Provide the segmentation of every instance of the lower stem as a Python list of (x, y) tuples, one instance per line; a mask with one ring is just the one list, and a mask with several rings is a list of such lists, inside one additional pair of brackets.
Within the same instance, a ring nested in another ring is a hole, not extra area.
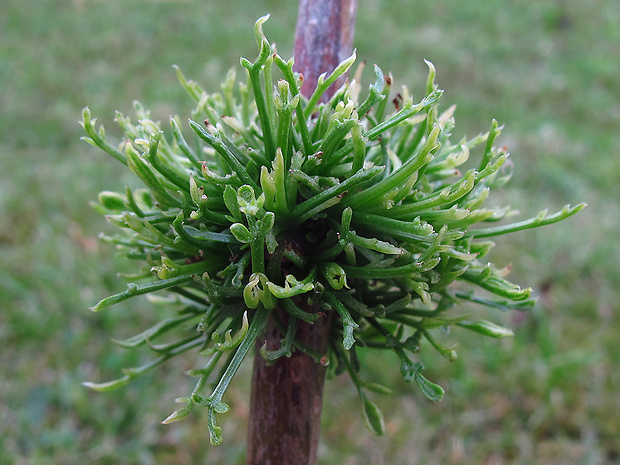
[[(320, 430), (323, 389), (326, 368), (308, 355), (300, 351), (296, 351), (289, 357), (283, 357), (270, 364), (260, 355), (259, 350), (263, 341), (267, 344), (266, 350), (278, 350), (284, 337), (271, 319), (265, 333), (264, 340), (257, 342), (254, 364), (251, 397), (250, 416), (246, 465), (317, 465), (317, 454)], [(326, 355), (328, 342), (329, 322), (326, 316), (312, 325), (301, 321), (297, 333), (297, 340), (312, 349)], [(285, 312), (281, 312), (281, 316), (285, 317)]]

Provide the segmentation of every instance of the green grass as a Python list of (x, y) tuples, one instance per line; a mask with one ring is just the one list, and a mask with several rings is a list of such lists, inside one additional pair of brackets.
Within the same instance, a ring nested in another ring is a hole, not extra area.
[[(377, 439), (364, 429), (354, 388), (344, 376), (327, 383), (321, 464), (409, 464), (422, 463), (505, 464), (602, 464), (620, 461), (618, 406), (620, 402), (620, 312), (619, 231), (620, 115), (617, 65), (620, 61), (620, 6), (613, 1), (514, 2), (416, 2), (375, 0), (360, 3), (356, 32), (358, 56), (381, 67), (421, 96), (426, 72), (423, 57), (434, 62), (446, 104), (457, 103), (456, 132), (472, 135), (487, 130), (493, 116), (506, 126), (500, 142), (510, 147), (516, 176), (502, 194), (526, 215), (586, 200), (590, 207), (565, 223), (500, 239), (493, 261), (513, 265), (513, 280), (535, 287), (541, 301), (531, 313), (498, 316), (516, 330), (512, 341), (472, 343), (464, 333), (451, 335), (459, 341), (461, 359), (451, 364), (428, 351), (421, 352), (430, 378), (446, 387), (446, 399), (433, 405), (399, 379), (397, 367), (385, 372), (386, 361), (377, 355), (372, 375), (395, 387), (398, 396), (373, 399), (385, 410), (388, 435)], [(218, 449), (208, 445), (205, 417), (197, 413), (182, 423), (166, 426), (158, 424), (174, 408), (173, 399), (186, 393), (190, 385), (180, 385), (162, 369), (122, 390), (108, 394), (89, 393), (80, 382), (108, 379), (142, 356), (113, 347), (108, 339), (130, 335), (152, 320), (155, 309), (140, 299), (100, 314), (89, 313), (88, 306), (125, 285), (114, 273), (130, 267), (95, 239), (108, 226), (87, 204), (99, 191), (136, 183), (119, 163), (79, 141), (81, 109), (88, 104), (112, 134), (114, 110), (131, 113), (131, 101), (138, 98), (160, 119), (189, 110), (191, 103), (176, 80), (173, 63), (208, 89), (216, 90), (222, 76), (242, 56), (256, 55), (251, 27), (258, 16), (273, 13), (264, 29), (283, 57), (291, 56), (296, 15), (295, 2), (190, 1), (44, 0), (36, 3), (6, 0), (0, 9), (0, 258), (0, 400), (0, 464), (152, 464), (243, 463), (250, 371), (228, 399), (235, 407), (223, 423), (227, 442)]]

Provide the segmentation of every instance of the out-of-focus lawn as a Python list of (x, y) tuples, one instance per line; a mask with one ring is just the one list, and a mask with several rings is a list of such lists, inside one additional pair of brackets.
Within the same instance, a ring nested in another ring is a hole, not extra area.
[[(446, 105), (456, 103), (456, 134), (486, 132), (493, 116), (506, 126), (500, 142), (509, 147), (516, 169), (512, 182), (496, 199), (513, 198), (512, 205), (530, 217), (541, 209), (588, 201), (590, 207), (565, 223), (500, 239), (493, 258), (502, 265), (512, 261), (514, 280), (535, 287), (541, 299), (532, 313), (493, 316), (515, 328), (515, 338), (505, 342), (469, 340), (466, 334), (453, 334), (459, 342), (461, 359), (451, 364), (428, 351), (420, 353), (431, 378), (446, 387), (446, 399), (434, 405), (399, 379), (398, 367), (376, 357), (370, 361), (374, 376), (395, 387), (398, 396), (375, 399), (387, 415), (387, 435), (377, 439), (364, 428), (355, 391), (344, 376), (327, 383), (321, 464), (419, 464), (434, 463), (493, 464), (602, 464), (619, 462), (620, 402), (620, 243), (616, 237), (620, 226), (620, 28), (620, 4), (611, 0), (539, 2), (517, 0), (420, 2), (369, 0), (360, 2), (356, 32), (358, 56), (393, 73), (397, 84), (405, 83), (420, 97), (427, 72), (423, 59), (434, 61)], [(250, 372), (246, 369), (228, 400), (234, 407), (223, 423), (226, 443), (217, 449), (209, 445), (203, 414), (167, 427), (158, 423), (174, 408), (173, 399), (188, 392), (190, 382), (167, 376), (166, 368), (120, 391), (100, 395), (86, 390), (80, 382), (114, 376), (140, 356), (111, 346), (109, 339), (138, 332), (152, 310), (143, 300), (96, 315), (87, 311), (90, 304), (124, 286), (115, 271), (129, 267), (95, 237), (109, 226), (87, 204), (99, 191), (136, 183), (117, 162), (80, 141), (79, 112), (87, 104), (113, 134), (114, 109), (130, 114), (132, 99), (140, 99), (160, 120), (172, 113), (185, 114), (192, 104), (176, 81), (173, 64), (214, 92), (229, 66), (238, 66), (238, 57), (256, 55), (252, 26), (258, 16), (273, 13), (264, 30), (285, 58), (291, 54), (296, 16), (296, 1), (254, 1), (43, 0), (36, 2), (4, 0), (0, 8), (0, 326), (0, 464), (148, 464), (243, 463)]]

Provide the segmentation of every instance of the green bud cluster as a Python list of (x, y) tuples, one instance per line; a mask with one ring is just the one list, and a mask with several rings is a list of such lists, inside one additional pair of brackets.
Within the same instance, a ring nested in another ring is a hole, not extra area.
[[(109, 153), (136, 174), (145, 188), (100, 194), (96, 207), (122, 233), (102, 240), (116, 245), (126, 256), (146, 264), (126, 290), (102, 300), (91, 309), (98, 311), (135, 296), (165, 290), (169, 298), (152, 300), (170, 305), (172, 315), (134, 337), (116, 343), (129, 348), (147, 345), (156, 357), (142, 366), (126, 369), (122, 378), (104, 383), (85, 383), (100, 392), (124, 385), (139, 375), (182, 353), (198, 351), (207, 358), (204, 367), (187, 372), (198, 379), (192, 394), (177, 400), (184, 405), (163, 421), (167, 424), (184, 418), (196, 404), (207, 408), (212, 443), (219, 444), (223, 438), (215, 416), (228, 410), (223, 394), (271, 316), (284, 334), (280, 350), (260, 352), (269, 361), (302, 350), (338, 374), (347, 371), (360, 392), (364, 417), (371, 431), (381, 434), (384, 422), (378, 407), (366, 397), (366, 390), (383, 393), (390, 390), (363, 379), (356, 351), (374, 348), (393, 350), (405, 381), (414, 381), (428, 399), (437, 400), (443, 396), (442, 388), (423, 377), (423, 363), (414, 359), (424, 340), (450, 361), (456, 358), (455, 348), (441, 346), (433, 332), (452, 325), (495, 338), (512, 335), (510, 329), (457, 312), (463, 302), (503, 309), (530, 307), (530, 289), (515, 285), (483, 258), (494, 244), (486, 238), (560, 221), (583, 209), (583, 204), (514, 224), (480, 227), (497, 222), (514, 213), (509, 208), (493, 209), (484, 206), (490, 191), (503, 185), (510, 177), (506, 150), (493, 147), (500, 129), (494, 120), (488, 133), (452, 143), (453, 107), (439, 111), (442, 92), (435, 84), (435, 69), (430, 62), (425, 97), (416, 104), (405, 87), (390, 104), (391, 81), (375, 66), (376, 79), (363, 99), (358, 74), (326, 100), (326, 89), (354, 65), (355, 53), (340, 64), (331, 75), (322, 75), (313, 94), (308, 99), (299, 94), (303, 77), (293, 71), (293, 59), (284, 61), (262, 33), (263, 17), (254, 26), (260, 54), (255, 61), (241, 60), (248, 82), (236, 84), (235, 72), (228, 73), (219, 93), (208, 93), (177, 70), (180, 82), (197, 104), (189, 119), (189, 135), (184, 135), (179, 117), (170, 118), (170, 128), (164, 131), (138, 102), (135, 106), (137, 123), (119, 113), (116, 118), (126, 137), (119, 147), (107, 141), (103, 127), (97, 128), (88, 108), (83, 110), (85, 140)], [(294, 339), (299, 322), (311, 324), (333, 312), (328, 353), (318, 353)], [(481, 160), (465, 173), (460, 170), (478, 146)], [(475, 288), (483, 288), (487, 297), (475, 295)], [(471, 285), (472, 291), (454, 283), (459, 281)], [(289, 313), (283, 321), (276, 308)], [(165, 334), (167, 343), (155, 344)], [(274, 71), (282, 77), (274, 83)]]

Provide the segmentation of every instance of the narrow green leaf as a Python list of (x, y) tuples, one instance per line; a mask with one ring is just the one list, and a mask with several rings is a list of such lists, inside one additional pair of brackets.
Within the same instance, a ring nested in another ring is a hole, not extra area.
[(346, 203), (354, 208), (360, 208), (377, 202), (377, 199), (394, 189), (400, 187), (423, 166), (429, 163), (433, 157), (431, 153), (437, 146), (437, 137), (439, 133), (439, 127), (436, 126), (431, 132), (422, 149), (413, 157), (383, 180), (375, 184), (371, 187), (348, 197)]
[(501, 338), (510, 337), (514, 335), (512, 330), (484, 320), (478, 320), (476, 321), (463, 321), (456, 323), (459, 326), (484, 335), (495, 338)]
[(379, 137), (385, 131), (397, 125), (403, 121), (421, 112), (439, 101), (443, 93), (443, 90), (435, 90), (424, 98), (421, 102), (415, 105), (410, 101), (398, 112), (390, 118), (368, 130), (363, 136), (370, 140), (373, 140)]
[(127, 163), (129, 167), (142, 181), (152, 192), (155, 197), (162, 207), (173, 207), (182, 208), (182, 203), (174, 197), (168, 191), (163, 185), (159, 176), (154, 173), (148, 164), (133, 147), (129, 142), (125, 144), (125, 154), (127, 158)]
[(165, 319), (146, 330), (130, 338), (123, 340), (113, 340), (114, 343), (125, 348), (133, 348), (142, 345), (160, 335), (164, 333), (170, 329), (179, 325), (196, 316), (192, 314), (182, 316)]
[(251, 243), (254, 239), (254, 235), (250, 232), (246, 226), (240, 223), (235, 223), (230, 226), (230, 231), (235, 238), (240, 242), (247, 244)]
[(330, 76), (326, 78), (326, 73), (321, 74), (318, 79), (317, 87), (310, 98), (304, 110), (304, 115), (307, 119), (315, 110), (315, 108), (322, 96), (331, 84), (333, 84), (340, 76), (344, 75), (356, 60), (356, 51), (354, 50), (351, 56), (347, 58), (338, 65), (330, 75)]
[(223, 438), (222, 431), (221, 427), (217, 425), (216, 419), (215, 415), (216, 413), (214, 409), (209, 409), (208, 416), (208, 426), (210, 441), (211, 445), (221, 445)]
[(108, 210), (122, 212), (126, 207), (126, 197), (118, 193), (114, 192), (107, 191), (103, 191), (99, 193), (98, 199), (102, 206)]
[(89, 309), (93, 311), (99, 311), (110, 306), (127, 300), (135, 296), (145, 294), (172, 287), (192, 280), (194, 275), (182, 275), (173, 278), (161, 280), (151, 283), (137, 285), (135, 284), (129, 284), (127, 290), (103, 299)]
[(561, 211), (551, 215), (546, 215), (546, 210), (539, 213), (536, 217), (520, 222), (507, 225), (484, 229), (470, 230), (467, 234), (475, 238), (489, 237), (506, 234), (547, 225), (563, 220), (577, 213), (586, 207), (587, 203), (581, 203), (573, 207), (566, 205)]
[(370, 400), (364, 395), (362, 399), (363, 403), (363, 409), (362, 411), (364, 420), (369, 430), (376, 435), (380, 436), (384, 434), (385, 430), (385, 424), (383, 415), (381, 411), (375, 403)]
[(418, 371), (415, 375), (415, 380), (424, 395), (429, 399), (433, 401), (438, 401), (442, 399), (444, 394), (444, 390), (440, 386), (436, 384), (431, 382), (427, 379)]
[(217, 151), (232, 170), (237, 173), (242, 182), (252, 187), (256, 190), (260, 190), (257, 184), (251, 177), (246, 168), (230, 149), (223, 141), (221, 137), (216, 133), (212, 134), (195, 121), (191, 120), (188, 122), (197, 135)]
[(533, 289), (529, 288), (523, 289), (507, 280), (492, 274), (492, 272), (488, 274), (484, 272), (468, 270), (461, 275), (464, 280), (469, 281), (497, 295), (517, 301), (528, 300)]
[(328, 283), (333, 289), (338, 290), (342, 289), (344, 287), (348, 288), (346, 277), (346, 273), (342, 267), (336, 263), (330, 262), (321, 265), (319, 270), (321, 274), (325, 277)]
[(105, 141), (105, 132), (102, 125), (98, 133), (95, 127), (96, 119), (91, 119), (91, 113), (89, 107), (85, 107), (82, 112), (83, 120), (81, 124), (90, 137), (84, 137), (81, 139), (92, 145), (100, 148), (125, 165), (127, 164), (126, 156), (116, 148), (112, 146)]
[(359, 328), (359, 325), (354, 321), (346, 307), (340, 302), (336, 296), (329, 292), (325, 292), (323, 296), (325, 300), (339, 315), (343, 325), (343, 345), (346, 350), (350, 350), (355, 342), (354, 333), (355, 329)]
[(160, 423), (164, 424), (170, 424), (184, 419), (188, 416), (192, 409), (194, 405), (192, 402), (188, 402), (186, 406), (182, 408), (175, 411), (171, 414), (165, 419)]
[(293, 316), (309, 323), (313, 323), (318, 320), (322, 316), (318, 313), (310, 313), (303, 310), (296, 305), (292, 299), (287, 298), (280, 301), (283, 307)]
[(315, 212), (316, 208), (321, 206), (334, 199), (339, 200), (338, 196), (372, 178), (384, 170), (385, 167), (374, 167), (364, 170), (359, 171), (349, 178), (334, 186), (327, 189), (319, 194), (314, 196), (298, 205), (293, 210), (291, 214), (297, 223), (305, 221), (309, 212)]
[(132, 376), (126, 375), (122, 377), (108, 382), (101, 383), (85, 382), (81, 384), (86, 387), (94, 390), (100, 392), (104, 392), (109, 391), (126, 385), (132, 380)]
[(377, 383), (362, 382), (362, 387), (367, 390), (381, 395), (392, 395), (396, 392), (391, 389), (387, 387)]
[(242, 185), (237, 191), (237, 202), (238, 202), (240, 211), (249, 216), (256, 216), (264, 204), (265, 198), (264, 193), (261, 193), (259, 197), (256, 197), (254, 189), (248, 185)]

